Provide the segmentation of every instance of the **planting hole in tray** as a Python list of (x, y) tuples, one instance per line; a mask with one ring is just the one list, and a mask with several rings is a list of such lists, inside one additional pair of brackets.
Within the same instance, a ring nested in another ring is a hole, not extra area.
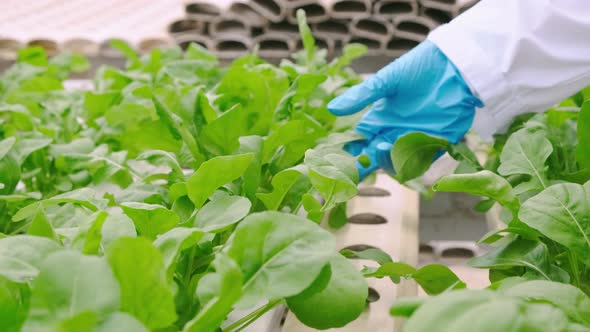
[(434, 252), (434, 248), (430, 245), (426, 244), (420, 244), (419, 247), (419, 252), (421, 253), (428, 254), (432, 254)]
[(354, 37), (350, 39), (349, 43), (359, 43), (364, 45), (368, 47), (369, 50), (378, 50), (382, 47), (379, 41), (372, 39), (360, 37)]
[(298, 27), (296, 24), (292, 24), (286, 21), (281, 21), (283, 22), (275, 23), (270, 23), (268, 27), (268, 31), (277, 32), (282, 32), (289, 33), (298, 34)]
[(233, 33), (247, 33), (248, 29), (245, 23), (239, 20), (235, 19), (226, 19), (220, 21), (215, 24), (215, 32), (218, 33), (230, 34)]
[(238, 40), (222, 40), (224, 41), (220, 41), (217, 45), (217, 50), (221, 52), (244, 52), (248, 50), (248, 49), (247, 45), (242, 42)]
[(316, 3), (312, 3), (308, 4), (296, 7), (296, 11), (298, 9), (303, 9), (305, 12), (307, 17), (312, 19), (315, 18), (320, 17), (324, 17), (326, 14), (325, 8), (321, 5)]
[(212, 4), (206, 3), (200, 2), (202, 3), (192, 3), (187, 5), (186, 8), (186, 12), (188, 13), (192, 13), (205, 15), (209, 16), (217, 16), (221, 15), (220, 9), (216, 6)]
[[(370, 245), (364, 244), (358, 244), (354, 245), (351, 245), (344, 248), (342, 249), (344, 250), (359, 251), (363, 251), (369, 249), (377, 249), (377, 248)], [(356, 258), (355, 256), (354, 258)]]
[(265, 9), (274, 15), (279, 16), (281, 15), (281, 9), (280, 7), (275, 1), (271, 0), (253, 0), (254, 3)]
[(384, 189), (376, 187), (366, 187), (364, 188), (359, 188), (358, 192), (358, 196), (367, 197), (384, 197), (389, 196), (392, 194), (390, 192)]
[(343, 35), (347, 35), (349, 32), (348, 26), (346, 23), (334, 20), (330, 20), (316, 24), (316, 32), (322, 33), (326, 33)]
[(372, 213), (361, 213), (352, 216), (348, 218), (348, 222), (354, 224), (359, 224), (372, 225), (383, 224), (387, 223), (387, 220), (383, 217), (379, 215)]
[(465, 248), (450, 248), (442, 251), (441, 256), (447, 258), (471, 258), (475, 256), (475, 254), (472, 250)]
[(357, 14), (364, 13), (368, 11), (368, 9), (364, 3), (359, 1), (348, 1), (344, 0), (346, 1), (340, 1), (334, 4), (332, 8), (334, 12), (341, 13), (346, 13)]
[(419, 42), (411, 40), (400, 38), (395, 38), (388, 42), (387, 47), (388, 50), (397, 51), (407, 51), (413, 48), (419, 44)]
[(456, 0), (430, 0), (431, 2), (435, 2), (443, 4), (454, 5), (456, 4)]
[(376, 291), (373, 287), (369, 287), (368, 290), (368, 294), (367, 301), (368, 303), (372, 303), (377, 302), (380, 298), (380, 296), (377, 290)]
[(199, 22), (195, 20), (189, 19), (181, 19), (183, 20), (178, 20), (169, 25), (169, 32), (172, 33), (186, 32), (190, 32), (194, 31), (197, 32), (202, 30), (202, 24)]
[(432, 8), (425, 8), (423, 12), (425, 16), (426, 16), (430, 18), (440, 24), (449, 23), (452, 19), (452, 18), (451, 14), (445, 11), (440, 10)]
[(358, 21), (357, 21), (355, 25), (356, 29), (372, 33), (387, 36), (389, 33), (387, 27), (384, 23), (371, 19), (362, 19)]
[(287, 42), (283, 40), (273, 39), (264, 39), (259, 42), (259, 49), (262, 51), (289, 51), (289, 47)]
[(412, 4), (404, 1), (399, 1), (401, 2), (391, 2), (383, 3), (379, 8), (379, 14), (384, 15), (395, 15), (411, 13), (414, 11)]
[(426, 36), (430, 31), (430, 29), (426, 26), (422, 24), (417, 22), (408, 21), (404, 21), (397, 25), (397, 29), (401, 31), (407, 32), (414, 33)]

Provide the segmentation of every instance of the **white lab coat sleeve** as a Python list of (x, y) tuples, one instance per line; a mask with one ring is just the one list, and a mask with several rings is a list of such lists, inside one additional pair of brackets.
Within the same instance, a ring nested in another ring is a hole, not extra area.
[(474, 92), (484, 103), (484, 108), (477, 111), (473, 127), (481, 136), (489, 138), (493, 132), (504, 130), (514, 116), (522, 113), (543, 111), (584, 87), (590, 84), (590, 0), (483, 0), (452, 21), (433, 30), (428, 36), (455, 65)]

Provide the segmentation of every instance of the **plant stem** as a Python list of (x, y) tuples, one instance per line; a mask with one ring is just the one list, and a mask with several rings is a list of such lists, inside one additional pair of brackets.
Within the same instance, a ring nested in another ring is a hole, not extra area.
[(231, 324), (222, 331), (224, 332), (237, 332), (241, 330), (249, 325), (254, 321), (269, 311), (282, 302), (281, 298), (276, 300), (271, 300), (266, 304), (248, 314), (237, 321)]
[(567, 256), (571, 270), (574, 286), (578, 287), (579, 289), (580, 285), (579, 270), (578, 261), (576, 255), (571, 250), (567, 250)]

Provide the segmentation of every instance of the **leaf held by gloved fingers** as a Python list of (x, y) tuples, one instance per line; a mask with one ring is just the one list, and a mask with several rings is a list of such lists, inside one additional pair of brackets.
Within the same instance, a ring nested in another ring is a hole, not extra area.
[(402, 183), (418, 177), (422, 175), (428, 170), (435, 159), (441, 152), (448, 148), (449, 142), (443, 139), (432, 136), (419, 132), (415, 132), (402, 136), (396, 140), (391, 151), (391, 157), (396, 174), (395, 178)]

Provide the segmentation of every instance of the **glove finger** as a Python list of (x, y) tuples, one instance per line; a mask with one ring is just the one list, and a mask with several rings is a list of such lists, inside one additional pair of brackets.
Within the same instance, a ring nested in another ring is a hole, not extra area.
[(327, 107), (329, 111), (338, 116), (349, 115), (359, 112), (374, 102), (390, 94), (384, 75), (380, 73), (377, 73), (358, 85), (352, 87), (345, 92), (328, 103)]
[(382, 142), (376, 145), (376, 160), (378, 164), (379, 168), (383, 169), (386, 172), (393, 175), (395, 172), (392, 161), (391, 156), (391, 151), (393, 144), (388, 142)]
[(357, 166), (359, 173), (359, 177), (361, 181), (374, 171), (378, 169), (382, 169), (391, 174), (394, 174), (394, 171), (390, 155), (390, 152), (393, 144), (383, 140), (383, 138), (379, 137), (373, 141), (366, 147), (362, 150), (363, 151), (359, 154), (368, 156), (371, 164), (366, 167), (357, 162)]
[(354, 141), (346, 143), (343, 148), (347, 152), (353, 156), (357, 156), (361, 154), (362, 153), (364, 148), (366, 148), (368, 144), (368, 140), (363, 140), (361, 141)]

